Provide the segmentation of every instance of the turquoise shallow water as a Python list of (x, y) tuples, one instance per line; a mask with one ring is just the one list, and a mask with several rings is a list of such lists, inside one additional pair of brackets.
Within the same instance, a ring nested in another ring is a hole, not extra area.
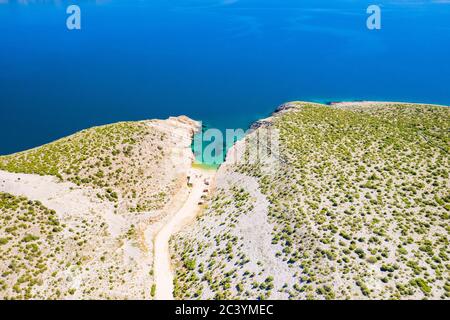
[(76, 1), (82, 11), (82, 31), (68, 31), (65, 24), (67, 1), (41, 3), (33, 0), (27, 6), (10, 0), (0, 3), (0, 155), (34, 147), (91, 126), (125, 120), (136, 120), (184, 114), (220, 129), (246, 127), (255, 120), (267, 116), (277, 105), (290, 100), (334, 101), (339, 100), (390, 100), (450, 104), (450, 4), (443, 1), (378, 1), (382, 9), (382, 30), (370, 31), (366, 28), (367, 8), (371, 1), (331, 0), (284, 1), (266, 0), (144, 0)]

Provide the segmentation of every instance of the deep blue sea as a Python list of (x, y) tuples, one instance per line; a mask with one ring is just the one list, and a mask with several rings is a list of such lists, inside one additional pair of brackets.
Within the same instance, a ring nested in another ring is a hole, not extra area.
[[(304, 0), (171, 0), (23, 1), (0, 0), (0, 154), (7, 154), (43, 144), (87, 127), (124, 120), (138, 120), (184, 114), (217, 128), (245, 128), (256, 119), (266, 116), (280, 104), (290, 100), (334, 101), (341, 100), (388, 100), (450, 104), (450, 0), (422, 1)], [(66, 9), (69, 4), (77, 4), (81, 9), (81, 30), (66, 29)], [(371, 3), (381, 6), (381, 30), (369, 30), (366, 26), (367, 8)]]

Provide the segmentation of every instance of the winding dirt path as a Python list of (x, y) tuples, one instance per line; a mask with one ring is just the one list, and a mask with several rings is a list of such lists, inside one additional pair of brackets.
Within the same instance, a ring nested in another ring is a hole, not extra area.
[(187, 200), (175, 215), (171, 219), (168, 223), (163, 226), (157, 234), (154, 240), (154, 276), (156, 288), (155, 297), (156, 300), (173, 300), (173, 281), (174, 277), (171, 267), (171, 259), (169, 249), (169, 243), (170, 237), (181, 230), (185, 226), (192, 222), (195, 219), (200, 208), (199, 203), (204, 192), (204, 190), (209, 188), (205, 181), (211, 182), (215, 172), (214, 170), (192, 169), (190, 174), (192, 186)]

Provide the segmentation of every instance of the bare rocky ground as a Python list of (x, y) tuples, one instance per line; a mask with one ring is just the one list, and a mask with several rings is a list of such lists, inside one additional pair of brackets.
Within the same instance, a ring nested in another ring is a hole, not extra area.
[(184, 117), (130, 123), (123, 123), (90, 129), (48, 145), (25, 152), (0, 158), (0, 280), (0, 299), (152, 299), (153, 269), (153, 248), (149, 246), (157, 230), (157, 226), (174, 212), (187, 193), (187, 175), (193, 161), (190, 145), (193, 132), (198, 128), (196, 122)]

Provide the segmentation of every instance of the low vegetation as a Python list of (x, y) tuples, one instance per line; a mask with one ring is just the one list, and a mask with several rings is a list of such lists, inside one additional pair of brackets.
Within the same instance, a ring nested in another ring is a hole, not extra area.
[[(279, 170), (267, 170), (265, 162), (240, 164), (219, 172), (218, 191), (196, 226), (172, 239), (172, 249), (178, 261), (175, 295), (179, 298), (326, 299), (445, 299), (449, 298), (450, 268), (449, 256), (450, 214), (449, 172), (450, 110), (444, 107), (422, 105), (388, 104), (329, 106), (300, 103), (294, 103), (292, 110), (276, 115), (268, 127), (280, 130), (281, 151)], [(194, 266), (188, 261), (196, 261)], [(254, 190), (255, 180), (258, 187)]]

